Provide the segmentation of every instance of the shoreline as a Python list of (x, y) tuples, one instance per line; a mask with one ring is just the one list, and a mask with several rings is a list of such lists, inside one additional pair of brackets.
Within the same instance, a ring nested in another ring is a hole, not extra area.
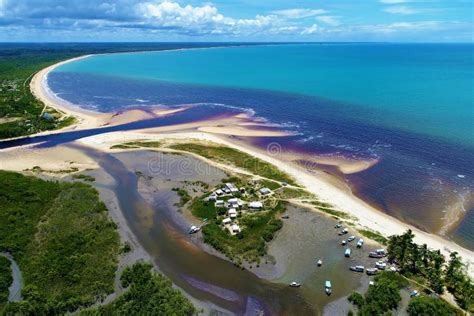
[[(456, 251), (469, 263), (474, 263), (474, 252), (464, 248), (459, 245), (440, 236), (424, 232), (419, 229), (407, 224), (380, 211), (350, 193), (346, 192), (315, 175), (310, 174), (294, 165), (289, 164), (249, 146), (243, 146), (230, 141), (209, 132), (182, 132), (167, 135), (165, 130), (159, 134), (152, 134), (152, 129), (149, 133), (125, 132), (116, 132), (98, 135), (82, 139), (79, 142), (107, 152), (113, 140), (117, 143), (141, 139), (184, 138), (193, 138), (201, 140), (214, 142), (234, 148), (273, 164), (278, 168), (292, 176), (311, 193), (315, 194), (322, 200), (330, 203), (340, 210), (356, 217), (359, 221), (359, 225), (379, 232), (386, 236), (402, 233), (410, 228), (415, 233), (415, 243), (426, 243), (430, 248), (439, 249), (444, 255), (449, 256), (449, 250)], [(47, 93), (46, 81), (48, 73), (60, 65), (91, 56), (87, 55), (66, 60), (50, 66), (36, 73), (30, 85), (33, 94), (47, 105), (70, 115), (77, 116), (81, 120), (68, 128), (84, 128), (99, 127), (104, 114), (91, 111), (72, 109)], [(474, 276), (474, 268), (471, 264), (469, 274)]]

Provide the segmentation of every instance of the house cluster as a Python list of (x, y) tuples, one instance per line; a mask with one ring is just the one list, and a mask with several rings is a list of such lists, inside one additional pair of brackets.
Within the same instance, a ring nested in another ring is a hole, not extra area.
[[(248, 202), (241, 199), (241, 197), (247, 196), (245, 188), (238, 188), (232, 183), (225, 183), (223, 187), (218, 188), (208, 197), (208, 201), (213, 202), (216, 208), (226, 208), (227, 210), (226, 214), (222, 221), (223, 226), (230, 231), (231, 234), (236, 234), (242, 231), (237, 217), (246, 211), (257, 211), (263, 209), (264, 206), (262, 202), (257, 200)], [(259, 193), (263, 196), (272, 194), (271, 190), (267, 188), (260, 188)]]

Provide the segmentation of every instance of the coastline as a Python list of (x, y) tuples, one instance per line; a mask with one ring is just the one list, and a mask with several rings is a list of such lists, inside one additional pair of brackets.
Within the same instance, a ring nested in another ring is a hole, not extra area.
[[(153, 130), (148, 130), (144, 132), (116, 132), (88, 137), (79, 141), (84, 144), (107, 152), (111, 145), (138, 139), (157, 140), (168, 138), (195, 139), (217, 143), (234, 148), (273, 164), (293, 177), (310, 192), (318, 196), (321, 200), (331, 203), (338, 209), (356, 217), (359, 225), (379, 232), (386, 236), (402, 233), (411, 228), (415, 235), (415, 243), (426, 243), (430, 248), (439, 249), (444, 255), (449, 256), (449, 250), (456, 251), (469, 263), (474, 262), (474, 253), (453, 242), (436, 235), (427, 233), (400, 221), (376, 209), (348, 192), (337, 187), (320, 177), (308, 173), (297, 166), (282, 161), (254, 147), (241, 145), (213, 133), (209, 129), (200, 132), (184, 131), (177, 133), (163, 134), (164, 130), (159, 134), (152, 134)], [(104, 126), (104, 114), (72, 108), (49, 93), (46, 83), (48, 73), (60, 65), (80, 59), (90, 57), (86, 55), (64, 61), (48, 67), (38, 72), (33, 78), (30, 86), (33, 94), (47, 105), (60, 111), (76, 117), (80, 120), (72, 127), (81, 129)], [(223, 127), (219, 127), (219, 134), (233, 134), (236, 130), (227, 130)], [(471, 264), (469, 274), (474, 276), (474, 268)], [(252, 136), (248, 132), (245, 136)]]

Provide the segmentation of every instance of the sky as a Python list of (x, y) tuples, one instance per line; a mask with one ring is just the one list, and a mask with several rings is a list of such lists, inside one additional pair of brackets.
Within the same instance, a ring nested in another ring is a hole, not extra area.
[(218, 0), (210, 1), (188, 0), (16, 0), (0, 0), (0, 41), (17, 42), (81, 42), (136, 41), (140, 42), (181, 41), (352, 41), (424, 42), (474, 42), (474, 0)]

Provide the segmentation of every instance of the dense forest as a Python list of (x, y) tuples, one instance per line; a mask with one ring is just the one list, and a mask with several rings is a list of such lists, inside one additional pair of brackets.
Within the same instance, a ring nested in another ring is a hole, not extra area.
[[(10, 263), (6, 258), (0, 257), (0, 314), (45, 315), (60, 315), (90, 306), (114, 292), (114, 284), (120, 251), (120, 242), (116, 224), (109, 218), (106, 206), (101, 202), (97, 191), (87, 184), (49, 181), (12, 172), (0, 171), (0, 218), (5, 219), (0, 221), (0, 252), (10, 253), (19, 265), (23, 278), (24, 286), (21, 292), (23, 301), (7, 303), (8, 289), (12, 281)], [(130, 289), (110, 306), (105, 307), (104, 311), (132, 309), (141, 315), (154, 310), (168, 311), (177, 306), (188, 314), (194, 313), (194, 308), (180, 292), (172, 288), (171, 283), (162, 276), (153, 274), (149, 265), (141, 263), (125, 270), (121, 280), (122, 286)], [(149, 306), (143, 304), (146, 298), (154, 297)]]
[(400, 290), (408, 286), (413, 286), (421, 290), (421, 295), (410, 299), (406, 312), (411, 316), (422, 315), (437, 315), (441, 316), (462, 315), (463, 313), (440, 297), (446, 290), (454, 296), (459, 307), (472, 313), (474, 306), (474, 285), (467, 272), (466, 267), (462, 262), (456, 252), (452, 252), (447, 262), (439, 250), (431, 250), (425, 245), (419, 245), (413, 242), (414, 235), (410, 229), (404, 234), (391, 236), (388, 241), (388, 261), (398, 267), (399, 272), (383, 272), (375, 277), (374, 284), (370, 286), (365, 295), (355, 292), (348, 297), (349, 301), (358, 308), (358, 315), (384, 315), (398, 309), (401, 301)]

